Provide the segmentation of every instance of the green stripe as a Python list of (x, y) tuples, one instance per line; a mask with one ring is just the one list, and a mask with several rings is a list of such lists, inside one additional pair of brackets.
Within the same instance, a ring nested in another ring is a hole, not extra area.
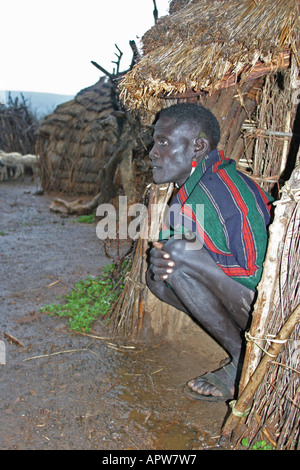
[(221, 223), (218, 213), (208, 197), (202, 189), (197, 185), (192, 193), (186, 202), (191, 207), (196, 215), (196, 204), (199, 203), (204, 205), (204, 225), (205, 231), (208, 236), (219, 251), (221, 251), (225, 254), (230, 254), (231, 252), (227, 245), (222, 224)]
[(267, 240), (268, 239), (263, 218), (259, 214), (257, 210), (256, 201), (254, 196), (242, 178), (238, 174), (234, 166), (230, 165), (226, 167), (226, 172), (238, 190), (240, 195), (246, 206), (248, 211), (247, 216), (248, 223), (255, 243), (256, 249), (256, 262), (258, 266), (262, 265), (265, 255), (266, 250)]

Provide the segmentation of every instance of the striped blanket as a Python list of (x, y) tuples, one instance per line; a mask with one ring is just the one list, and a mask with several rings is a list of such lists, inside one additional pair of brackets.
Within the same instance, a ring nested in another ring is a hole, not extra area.
[(226, 274), (254, 291), (262, 275), (262, 267), (266, 252), (268, 236), (267, 228), (271, 220), (272, 204), (272, 198), (267, 194), (251, 179), (237, 170), (235, 161), (224, 157), (223, 152), (215, 149), (200, 162), (195, 170), (178, 192), (170, 208), (169, 215), (160, 234), (161, 241), (172, 237), (179, 237), (188, 232), (193, 232), (210, 254), (216, 263)]

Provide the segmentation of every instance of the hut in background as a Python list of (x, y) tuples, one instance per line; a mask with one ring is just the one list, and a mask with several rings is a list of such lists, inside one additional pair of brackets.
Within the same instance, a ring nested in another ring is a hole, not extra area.
[[(298, 100), (299, 86), (299, 2), (295, 0), (260, 1), (256, 0), (173, 0), (170, 5), (170, 15), (161, 19), (143, 38), (144, 55), (141, 61), (125, 76), (120, 85), (122, 100), (129, 110), (140, 117), (145, 125), (150, 125), (159, 109), (181, 101), (190, 101), (203, 104), (214, 112), (222, 126), (220, 146), (227, 155), (235, 159), (240, 170), (244, 171), (277, 198), (275, 218), (270, 231), (270, 241), (257, 300), (255, 305), (238, 401), (232, 404), (232, 413), (224, 429), (223, 437), (234, 438), (237, 446), (242, 436), (249, 438), (249, 446), (257, 440), (266, 440), (277, 449), (295, 449), (299, 444), (299, 307), (300, 300), (299, 277), (299, 233), (299, 137), (296, 130), (299, 126)], [(131, 272), (112, 317), (116, 329), (123, 329), (134, 335), (142, 333), (149, 327), (157, 334), (162, 332), (169, 337), (179, 334), (183, 326), (193, 328), (188, 317), (154, 298), (145, 286), (145, 251), (147, 246), (143, 240), (138, 240)], [(149, 196), (149, 208), (152, 202), (167, 204), (173, 190), (170, 184), (166, 189), (152, 184)], [(150, 239), (157, 239), (159, 224), (150, 230)]]
[[(41, 155), (41, 177), (44, 189), (48, 191), (52, 190), (74, 194), (96, 194), (99, 188), (100, 180), (100, 171), (103, 159), (105, 164), (113, 152), (113, 145), (117, 138), (116, 133), (117, 124), (114, 118), (108, 119), (115, 108), (111, 96), (112, 90), (111, 83), (103, 77), (94, 85), (79, 92), (74, 99), (57, 107), (53, 113), (45, 117), (41, 124), (38, 135), (37, 149), (36, 153)], [(108, 137), (103, 140), (103, 133)]]
[(120, 105), (116, 88), (120, 76), (110, 76), (102, 76), (96, 84), (80, 91), (73, 100), (58, 106), (53, 113), (45, 117), (39, 128), (36, 147), (36, 153), (40, 155), (41, 177), (43, 188), (47, 191), (59, 192), (63, 195), (94, 197), (90, 204), (81, 204), (81, 199), (70, 206), (64, 199), (55, 200), (50, 209), (65, 212), (89, 213), (103, 202), (108, 202), (119, 194), (126, 194), (131, 202), (136, 199), (136, 189), (145, 181), (139, 182), (136, 172), (147, 147), (147, 132), (141, 130), (137, 121), (133, 124), (130, 114), (125, 112)]

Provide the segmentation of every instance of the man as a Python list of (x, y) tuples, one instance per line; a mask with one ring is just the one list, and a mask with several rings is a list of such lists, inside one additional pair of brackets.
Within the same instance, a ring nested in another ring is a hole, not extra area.
[[(248, 325), (257, 285), (261, 277), (262, 267), (267, 245), (267, 228), (271, 219), (271, 198), (248, 177), (238, 172), (234, 161), (226, 158), (217, 148), (220, 137), (220, 128), (215, 116), (208, 110), (199, 105), (183, 103), (161, 110), (154, 131), (154, 145), (150, 153), (153, 180), (157, 184), (172, 182), (180, 188), (171, 206), (174, 210), (166, 231), (162, 230), (159, 242), (155, 242), (150, 252), (150, 263), (147, 275), (147, 285), (159, 299), (190, 315), (228, 352), (230, 359), (226, 365), (215, 371), (189, 381), (186, 389), (192, 397), (202, 400), (229, 400), (236, 395), (241, 363), (244, 332)], [(204, 217), (199, 216), (198, 206), (204, 207)]]

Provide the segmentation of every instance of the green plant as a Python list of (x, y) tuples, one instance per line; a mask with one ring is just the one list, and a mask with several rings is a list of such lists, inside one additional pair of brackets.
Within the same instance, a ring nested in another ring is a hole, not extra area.
[(85, 223), (91, 223), (95, 222), (96, 218), (96, 215), (94, 214), (90, 214), (86, 215), (82, 215), (75, 219), (74, 222)]
[[(250, 450), (275, 450), (275, 448), (273, 445), (265, 443), (267, 442), (263, 440), (261, 441), (256, 441), (250, 448)], [(243, 438), (245, 439), (242, 439), (241, 443), (243, 447), (249, 448), (249, 443), (247, 438)]]
[(68, 317), (70, 329), (76, 331), (90, 331), (92, 322), (99, 316), (104, 317), (109, 313), (113, 305), (117, 300), (124, 286), (123, 282), (130, 265), (129, 261), (125, 260), (120, 265), (112, 264), (106, 266), (102, 271), (101, 275), (94, 278), (90, 276), (86, 279), (75, 283), (73, 288), (68, 295), (64, 296), (65, 302), (61, 304), (52, 303), (41, 308), (40, 311), (49, 313), (51, 315), (57, 315), (60, 317)]

